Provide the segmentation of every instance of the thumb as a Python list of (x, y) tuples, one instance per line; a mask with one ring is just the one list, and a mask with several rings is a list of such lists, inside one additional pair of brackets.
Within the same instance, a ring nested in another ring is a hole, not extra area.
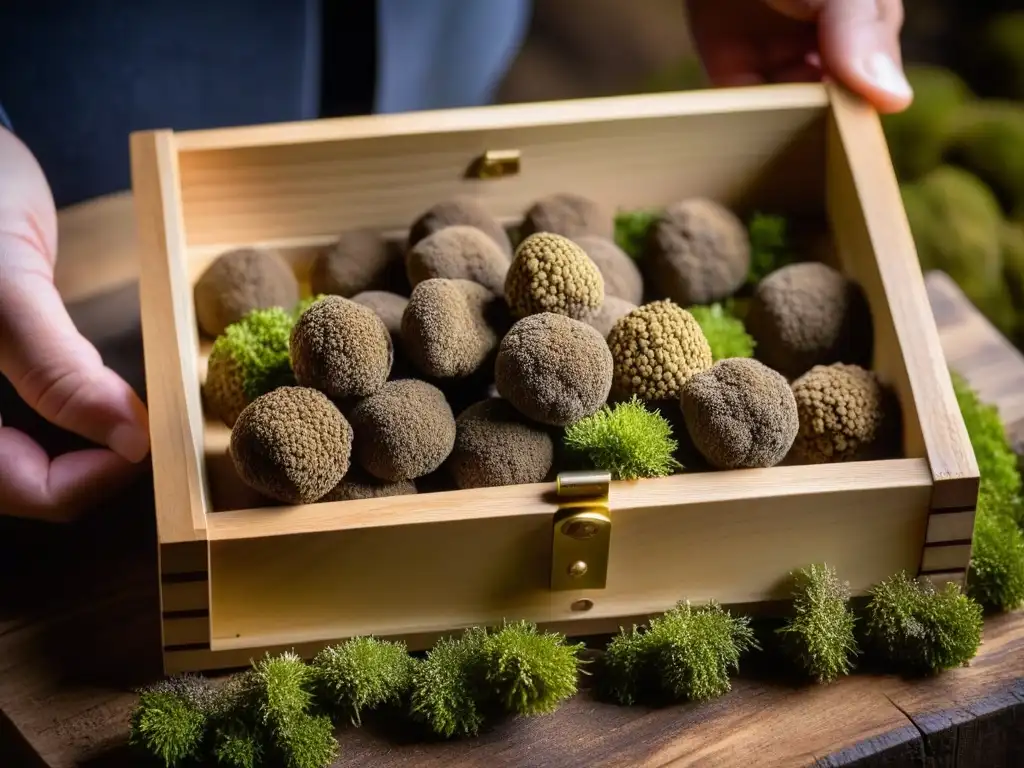
[(148, 427), (145, 408), (131, 387), (103, 363), (97, 350), (76, 329), (52, 280), (52, 274), (44, 268), (33, 270), (25, 267), (39, 261), (30, 244), (15, 235), (0, 235), (0, 372), (7, 377), (23, 401), (51, 423), (110, 449), (129, 462), (141, 462), (149, 452)]
[(882, 113), (898, 112), (909, 106), (914, 95), (904, 73), (899, 39), (903, 21), (903, 9), (901, 0), (832, 0), (824, 3), (818, 18), (820, 51), (823, 66), (828, 74), (873, 104)]

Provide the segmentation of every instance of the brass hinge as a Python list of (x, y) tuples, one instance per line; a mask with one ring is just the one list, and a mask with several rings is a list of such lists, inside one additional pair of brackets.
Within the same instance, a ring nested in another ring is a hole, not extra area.
[(603, 471), (561, 472), (557, 478), (557, 494), (560, 500), (558, 510), (553, 519), (550, 587), (553, 591), (604, 589), (606, 584), (611, 532), (611, 522), (609, 502), (610, 473)]
[(466, 173), (469, 178), (482, 179), (490, 179), (503, 178), (519, 174), (521, 158), (520, 151), (516, 149), (509, 149), (505, 150), (488, 150), (473, 160)]

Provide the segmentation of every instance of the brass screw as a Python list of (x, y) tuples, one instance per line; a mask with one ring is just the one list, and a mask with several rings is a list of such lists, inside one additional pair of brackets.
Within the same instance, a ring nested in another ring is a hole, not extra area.
[(569, 537), (576, 539), (585, 539), (593, 537), (598, 531), (598, 527), (594, 522), (587, 520), (570, 520), (565, 523), (562, 528), (562, 532)]
[(581, 577), (586, 574), (588, 567), (586, 563), (582, 561), (578, 561), (569, 566), (568, 571), (569, 575), (576, 578)]

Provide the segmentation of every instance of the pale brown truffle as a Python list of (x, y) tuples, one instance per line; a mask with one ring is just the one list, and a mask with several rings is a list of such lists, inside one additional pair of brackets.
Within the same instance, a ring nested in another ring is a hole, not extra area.
[(342, 233), (334, 244), (318, 253), (313, 262), (310, 273), (310, 287), (313, 295), (324, 294), (351, 297), (364, 291), (386, 289), (392, 284), (395, 271), (401, 267), (399, 254), (389, 248), (387, 242), (378, 231), (371, 229), (357, 229)]
[(612, 394), (615, 399), (626, 399), (635, 394), (639, 399), (655, 402), (678, 399), (681, 387), (695, 373), (709, 369), (713, 363), (711, 348), (699, 324), (692, 314), (669, 300), (659, 300), (639, 307), (618, 320), (606, 338), (614, 361), (614, 373)]
[(200, 330), (212, 338), (218, 336), (231, 324), (240, 320), (252, 310), (279, 307), (290, 310), (299, 302), (300, 294), (297, 278), (286, 261), (274, 251), (252, 248), (240, 248), (223, 253), (207, 268), (196, 282), (193, 293), (196, 319)]
[(503, 294), (505, 277), (509, 267), (509, 258), (494, 241), (491, 237), (478, 228), (466, 225), (452, 225), (432, 233), (420, 241), (407, 252), (405, 262), (409, 284), (413, 287), (430, 278), (464, 279), (478, 283), (499, 295)]
[(242, 410), (231, 432), (230, 453), (237, 472), (247, 485), (267, 497), (289, 504), (313, 503), (338, 484), (348, 471), (353, 439), (352, 427), (336, 406), (322, 392), (304, 387), (280, 387), (257, 398)]
[(574, 241), (560, 235), (540, 233), (528, 237), (520, 243), (506, 277), (504, 295), (514, 318), (522, 318), (531, 314), (546, 312), (557, 313), (577, 320), (586, 320), (596, 315), (605, 299), (604, 282), (598, 267)]
[(564, 192), (548, 195), (538, 200), (526, 211), (520, 230), (521, 237), (543, 232), (561, 235), (568, 238), (575, 238), (586, 235), (592, 235), (612, 240), (614, 233), (614, 218), (611, 212), (595, 201), (577, 193)]
[(732, 211), (715, 201), (701, 198), (691, 198), (670, 205), (658, 215), (648, 232), (643, 263), (647, 286), (661, 298), (667, 298), (682, 306), (710, 304), (732, 296), (744, 283), (749, 272), (751, 257), (751, 247), (747, 230), (743, 223)]
[(479, 369), (498, 345), (499, 335), (490, 322), (491, 317), (500, 312), (500, 299), (483, 286), (472, 281), (432, 278), (417, 285), (413, 290), (402, 319), (403, 350), (415, 366), (426, 376), (437, 378), (459, 378), (469, 376)]
[(575, 242), (579, 245), (596, 265), (602, 274), (606, 297), (616, 297), (634, 305), (643, 303), (644, 289), (642, 274), (635, 260), (628, 255), (612, 240), (602, 237), (588, 235), (574, 238)]
[(801, 375), (814, 366), (841, 362), (860, 365), (869, 365), (873, 336), (870, 309), (859, 285), (831, 266), (818, 262), (800, 262), (780, 268), (769, 274), (758, 283), (750, 303), (746, 325), (756, 343), (755, 354), (758, 359), (791, 379)]
[(474, 227), (484, 232), (498, 245), (507, 258), (511, 259), (513, 248), (508, 234), (500, 222), (473, 198), (459, 196), (435, 204), (414, 221), (409, 232), (406, 251), (410, 249), (430, 234), (452, 225), (466, 225)]
[(499, 398), (490, 398), (473, 404), (460, 413), (456, 421), (456, 438), (453, 450), (449, 458), (449, 469), (458, 488), (462, 489), (536, 483), (544, 480), (551, 468), (554, 455), (554, 446), (550, 433), (545, 429), (529, 421), (508, 402)]
[(456, 431), (454, 414), (438, 387), (414, 378), (388, 381), (378, 392), (358, 402), (348, 416), (354, 432), (353, 456), (358, 465), (373, 476), (386, 482), (413, 480), (437, 470), (451, 453)]
[(388, 291), (376, 290), (369, 290), (357, 294), (351, 297), (353, 301), (373, 310), (383, 322), (389, 332), (395, 340), (400, 336), (402, 316), (408, 303), (408, 298), (399, 294)]
[(291, 332), (290, 355), (297, 384), (321, 390), (334, 400), (367, 396), (378, 390), (388, 378), (395, 353), (392, 340), (384, 323), (373, 310), (348, 298), (332, 295), (317, 300), (301, 314)]
[(815, 366), (791, 384), (796, 403), (799, 420), (799, 430), (790, 455), (799, 463), (812, 464), (851, 461), (859, 458), (874, 447), (876, 440), (883, 436), (886, 405), (885, 393), (875, 373), (859, 366), (839, 363)]
[(598, 330), (603, 336), (607, 337), (617, 321), (637, 308), (635, 304), (614, 296), (606, 296), (601, 308), (597, 315), (587, 320), (589, 324)]
[(373, 477), (354, 464), (339, 483), (319, 501), (326, 502), (378, 498), (416, 494), (418, 492), (415, 484), (409, 480), (403, 480), (395, 482), (383, 482)]
[(605, 340), (596, 329), (580, 321), (556, 313), (540, 313), (531, 315), (515, 323), (500, 343), (495, 368), (495, 384), (500, 395), (528, 418), (545, 425), (565, 426), (594, 413), (606, 402), (612, 378), (612, 357)]
[(727, 358), (716, 363), (708, 370), (695, 373), (682, 387), (680, 400), (687, 430), (694, 444), (711, 466), (721, 469), (764, 468), (775, 466), (785, 458), (795, 439), (799, 427), (796, 401), (786, 378), (756, 360), (743, 358)]

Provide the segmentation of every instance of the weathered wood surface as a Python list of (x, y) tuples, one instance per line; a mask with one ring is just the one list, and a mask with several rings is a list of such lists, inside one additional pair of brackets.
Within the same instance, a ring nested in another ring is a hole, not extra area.
[[(1024, 613), (994, 618), (987, 623), (981, 652), (971, 666), (922, 683), (862, 673), (828, 687), (796, 687), (748, 672), (729, 695), (708, 704), (652, 710), (606, 706), (584, 692), (551, 717), (509, 723), (477, 739), (450, 744), (413, 742), (374, 723), (342, 733), (340, 766), (722, 766), (908, 766), (993, 768), (1024, 765)], [(132, 490), (73, 529), (42, 529), (11, 520), (0, 520), (0, 766), (112, 766), (136, 765), (125, 745), (133, 688), (159, 675), (155, 542), (150, 480), (144, 473)], [(949, 361), (1002, 410), (1011, 430), (1024, 431), (1024, 359), (1001, 340), (942, 275), (932, 275), (928, 286)], [(118, 276), (97, 294), (73, 287), (74, 315), (93, 337), (111, 365), (141, 386), (136, 304), (133, 291)], [(8, 425), (24, 424), (31, 419), (10, 409), (11, 392), (0, 390), (0, 411)], [(48, 429), (51, 445), (67, 441)]]

